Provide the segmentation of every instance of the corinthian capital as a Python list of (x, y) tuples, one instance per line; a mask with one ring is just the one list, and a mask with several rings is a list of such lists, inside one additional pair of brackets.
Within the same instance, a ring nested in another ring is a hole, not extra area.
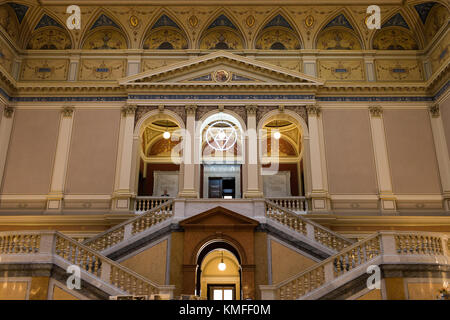
[(435, 104), (429, 107), (429, 111), (432, 117), (436, 118), (440, 116), (440, 109), (438, 104)]
[(4, 111), (4, 116), (7, 118), (11, 118), (13, 116), (14, 112), (14, 107), (9, 106), (5, 106)]
[(64, 117), (72, 117), (74, 111), (74, 107), (70, 106), (65, 106), (67, 107), (63, 107), (61, 111)]
[(258, 109), (256, 105), (248, 105), (246, 106), (247, 114), (250, 115), (256, 115), (257, 109)]
[(311, 106), (307, 106), (306, 108), (309, 115), (314, 115), (319, 116), (321, 112), (321, 108), (317, 105), (309, 105)]
[(132, 104), (125, 106), (122, 108), (122, 112), (124, 116), (130, 116), (134, 115), (137, 108), (137, 106), (135, 105), (130, 105)]
[(383, 111), (382, 107), (380, 106), (370, 106), (369, 109), (369, 111), (372, 117), (380, 117), (382, 115)]
[(187, 105), (185, 106), (186, 112), (186, 114), (189, 115), (195, 115), (195, 114), (197, 107), (196, 105)]

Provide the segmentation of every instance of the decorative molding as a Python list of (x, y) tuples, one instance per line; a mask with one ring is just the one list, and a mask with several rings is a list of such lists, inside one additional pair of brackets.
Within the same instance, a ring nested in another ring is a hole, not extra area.
[(12, 118), (13, 115), (15, 110), (14, 107), (9, 106), (5, 106), (4, 111), (4, 116), (7, 118)]
[(435, 104), (429, 107), (429, 111), (432, 117), (436, 118), (440, 116), (440, 109), (438, 104)]
[(122, 108), (122, 112), (124, 116), (134, 116), (137, 109), (137, 106), (135, 105), (127, 105)]
[(381, 106), (370, 106), (369, 109), (369, 111), (372, 117), (381, 117), (381, 116), (383, 112), (383, 110)]
[(319, 106), (315, 105), (309, 105), (311, 106), (306, 106), (306, 107), (308, 114), (308, 115), (312, 115), (319, 116), (321, 112), (321, 108)]
[(189, 115), (194, 115), (195, 117), (195, 114), (197, 107), (196, 105), (187, 105), (185, 106), (186, 112), (186, 114)]
[(61, 111), (63, 115), (63, 117), (71, 117), (73, 116), (74, 108), (73, 106), (65, 106), (67, 107), (63, 107)]
[(165, 107), (164, 105), (159, 105), (158, 108), (159, 111), (162, 112), (164, 111)]
[(247, 113), (247, 115), (256, 115), (258, 108), (256, 105), (248, 105), (246, 106), (245, 106)]

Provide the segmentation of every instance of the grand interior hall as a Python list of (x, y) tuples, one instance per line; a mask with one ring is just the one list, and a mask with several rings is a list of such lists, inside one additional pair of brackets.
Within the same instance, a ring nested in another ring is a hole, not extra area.
[[(444, 0), (378, 0), (378, 9), (368, 13), (369, 0), (276, 0), (156, 0), (9, 0), (0, 2), (0, 300), (99, 300), (122, 299), (175, 300), (450, 300), (450, 54), (450, 4)], [(367, 287), (370, 266), (376, 266), (381, 275), (378, 287)], [(74, 268), (80, 271), (80, 287), (70, 287), (68, 278)]]

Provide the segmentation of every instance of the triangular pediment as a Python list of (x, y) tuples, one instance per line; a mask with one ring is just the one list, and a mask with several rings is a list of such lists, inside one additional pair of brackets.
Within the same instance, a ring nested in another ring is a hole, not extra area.
[(255, 227), (258, 225), (258, 221), (254, 220), (235, 212), (225, 208), (219, 206), (214, 208), (186, 219), (180, 222), (180, 226), (185, 227), (209, 227), (217, 226), (225, 227), (229, 226), (236, 227)]
[(199, 85), (204, 86), (215, 86), (252, 85), (263, 86), (267, 85), (311, 87), (323, 86), (324, 80), (292, 70), (261, 61), (223, 51), (218, 51), (213, 53), (144, 72), (139, 74), (127, 77), (119, 80), (119, 84), (126, 87), (161, 86), (195, 86)]

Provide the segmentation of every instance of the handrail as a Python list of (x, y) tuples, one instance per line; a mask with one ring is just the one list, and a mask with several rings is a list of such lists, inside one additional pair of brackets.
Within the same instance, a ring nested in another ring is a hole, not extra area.
[[(25, 254), (35, 255), (36, 254), (49, 254), (61, 258), (69, 264), (76, 265), (89, 274), (124, 292), (133, 295), (150, 295), (152, 294), (172, 292), (174, 288), (173, 286), (161, 286), (149, 280), (135, 272), (104, 256), (92, 249), (56, 231), (21, 231), (19, 232), (0, 232), (0, 254), (4, 255)], [(58, 259), (52, 259), (53, 263), (58, 263)]]
[(137, 234), (146, 230), (152, 226), (168, 219), (173, 216), (173, 200), (169, 200), (143, 214), (130, 219), (107, 230), (85, 241), (84, 244), (97, 251), (102, 251), (119, 243)]
[(168, 201), (176, 198), (172, 197), (164, 197), (158, 196), (160, 197), (152, 196), (137, 196), (135, 199), (135, 203), (134, 207), (136, 213), (142, 213), (151, 210)]
[(296, 212), (305, 212), (305, 214), (308, 210), (308, 202), (305, 196), (285, 196), (283, 197), (266, 197), (265, 199), (274, 203), (282, 207), (290, 210)]
[(266, 199), (265, 204), (266, 217), (272, 220), (276, 221), (313, 240), (335, 251), (340, 251), (345, 247), (352, 244), (354, 242), (331, 230), (306, 218), (303, 216), (296, 214), (290, 210), (277, 205)]
[[(413, 256), (445, 256), (450, 257), (450, 252), (445, 250), (445, 242), (447, 242), (447, 247), (450, 247), (450, 241), (446, 237), (436, 233), (414, 232), (402, 232), (380, 231), (346, 248), (340, 252), (275, 285), (269, 286), (261, 286), (265, 298), (274, 299), (297, 299), (349, 273), (360, 266), (372, 261), (381, 255), (396, 256), (403, 256), (408, 255)], [(424, 260), (417, 259), (417, 264)], [(431, 259), (434, 263), (436, 263), (436, 259)]]

